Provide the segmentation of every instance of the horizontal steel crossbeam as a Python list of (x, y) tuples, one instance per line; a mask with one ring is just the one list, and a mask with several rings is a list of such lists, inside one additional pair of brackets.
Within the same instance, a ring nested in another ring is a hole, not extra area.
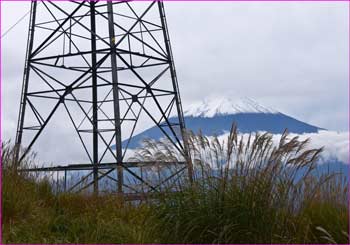
[[(94, 166), (95, 165), (89, 164), (70, 164), (72, 165), (61, 166), (45, 167), (31, 168), (21, 169), (18, 171), (25, 172), (47, 172), (66, 171), (78, 171), (89, 170), (93, 170)], [(125, 162), (124, 161), (123, 166), (128, 168), (141, 167), (147, 167), (159, 165), (178, 165), (176, 164), (182, 165), (187, 163), (185, 162), (173, 162), (157, 161), (153, 161), (151, 162)], [(115, 163), (101, 163), (97, 165), (99, 170), (106, 169), (111, 169), (120, 166), (119, 164)]]

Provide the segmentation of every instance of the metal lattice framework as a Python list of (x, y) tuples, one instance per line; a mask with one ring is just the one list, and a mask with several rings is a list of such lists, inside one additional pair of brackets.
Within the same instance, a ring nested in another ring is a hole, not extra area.
[[(64, 171), (66, 177), (68, 171), (88, 171), (84, 179), (92, 176), (93, 180), (83, 187), (94, 186), (94, 191), (98, 192), (98, 181), (105, 177), (116, 180), (119, 193), (123, 192), (123, 172), (141, 182), (151, 190), (156, 190), (156, 186), (146, 182), (140, 174), (133, 172), (132, 168), (157, 164), (170, 164), (170, 162), (128, 162), (126, 156), (138, 126), (147, 120), (157, 127), (161, 135), (169, 140), (183, 160), (174, 164), (185, 164), (179, 170), (161, 181), (166, 181), (188, 169), (191, 178), (191, 166), (185, 136), (185, 127), (178, 85), (163, 3), (159, 1), (151, 2), (105, 1), (38, 2), (32, 1), (26, 58), (16, 139), (17, 150), (17, 161), (21, 163), (36, 142), (57, 118), (63, 118), (62, 113), (69, 117), (65, 120), (61, 119), (61, 123), (69, 123), (76, 133), (74, 137), (78, 138), (88, 160), (87, 163), (62, 166), (53, 166), (26, 170), (31, 171)], [(117, 179), (109, 175), (117, 168)], [(57, 147), (70, 143), (57, 141)], [(25, 146), (24, 150), (20, 150), (20, 146)], [(77, 186), (80, 182), (70, 188)]]

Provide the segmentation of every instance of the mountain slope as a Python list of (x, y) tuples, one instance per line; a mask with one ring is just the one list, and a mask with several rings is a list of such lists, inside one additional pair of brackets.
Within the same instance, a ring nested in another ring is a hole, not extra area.
[[(197, 133), (200, 129), (203, 134), (209, 136), (216, 135), (220, 135), (230, 130), (233, 122), (237, 124), (239, 132), (246, 133), (261, 131), (266, 131), (275, 134), (281, 134), (286, 128), (291, 133), (303, 134), (304, 133), (315, 133), (322, 129), (320, 128), (303, 122), (272, 109), (267, 108), (248, 98), (243, 98), (236, 100), (221, 98), (222, 99), (206, 100), (202, 102), (191, 105), (184, 110), (185, 121), (187, 129)], [(164, 137), (162, 132), (156, 127), (152, 127), (139, 134), (134, 136), (131, 141), (129, 148), (135, 148), (139, 146), (143, 139), (149, 138), (157, 140)], [(176, 121), (175, 118), (171, 118), (169, 122)], [(126, 141), (123, 142), (125, 147)]]

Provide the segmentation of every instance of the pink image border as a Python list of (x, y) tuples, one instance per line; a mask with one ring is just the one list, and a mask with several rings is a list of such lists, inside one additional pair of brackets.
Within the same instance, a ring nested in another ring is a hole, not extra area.
[[(348, 2), (348, 40), (350, 40), (350, 0), (217, 0), (214, 2)], [(2, 68), (2, 38), (0, 38), (0, 140), (2, 144), (2, 114), (3, 110), (2, 95), (2, 77), (3, 73)], [(348, 134), (349, 132), (348, 138), (350, 143), (350, 107), (349, 108), (350, 102), (350, 49), (348, 46), (348, 109)], [(0, 155), (1, 159), (0, 160), (0, 194), (1, 192), (0, 199), (0, 208), (1, 206), (0, 215), (1, 224), (0, 231), (0, 244), (2, 244), (2, 195), (2, 145), (0, 145), (0, 151), (1, 149)], [(213, 2), (213, 0), (190, 0), (186, 1), (182, 0), (164, 0), (165, 2), (169, 1), (173, 2), (177, 1), (188, 2)], [(2, 11), (2, 2), (12, 2), (19, 1), (23, 2), (26, 1), (28, 2), (30, 0), (0, 0), (0, 18)], [(348, 176), (350, 176), (350, 165), (348, 164), (348, 172)], [(137, 1), (152, 1), (150, 0), (134, 0)], [(56, 1), (68, 1), (66, 0), (53, 0)], [(350, 153), (349, 155), (348, 163), (350, 162)], [(1, 23), (1, 17), (0, 20), (0, 29), (1, 31)], [(350, 152), (350, 144), (349, 145), (349, 154)], [(348, 223), (350, 220), (350, 215), (349, 217)], [(350, 235), (350, 229), (349, 231)]]

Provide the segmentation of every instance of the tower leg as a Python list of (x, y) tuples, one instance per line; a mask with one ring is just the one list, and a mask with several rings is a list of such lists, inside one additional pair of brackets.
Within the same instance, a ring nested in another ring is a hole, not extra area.
[(67, 190), (67, 170), (65, 170), (64, 173), (64, 192), (68, 191)]
[(15, 148), (15, 163), (18, 168), (20, 162), (20, 158), (19, 158), (22, 141), (23, 128), (24, 124), (25, 111), (27, 100), (28, 85), (30, 72), (30, 61), (33, 48), (34, 38), (35, 21), (36, 15), (37, 2), (33, 1), (31, 4), (31, 8), (30, 21), (28, 33), (27, 47), (25, 65), (23, 77), (22, 89), (21, 96), (20, 106), (18, 120), (16, 137)]
[(96, 50), (96, 27), (95, 6), (96, 2), (90, 1), (91, 23), (91, 45), (92, 51), (91, 55), (92, 81), (92, 108), (93, 116), (92, 120), (93, 126), (93, 166), (94, 164), (93, 172), (94, 186), (93, 184), (94, 193), (98, 195), (98, 188), (99, 190), (98, 181), (98, 125), (98, 107), (97, 102), (98, 104), (97, 89), (97, 80), (96, 55), (97, 57)]
[(176, 72), (173, 57), (167, 25), (165, 14), (164, 5), (162, 1), (158, 1), (158, 4), (161, 21), (162, 26), (163, 30), (165, 45), (168, 56), (173, 87), (175, 94), (176, 105), (179, 121), (180, 127), (183, 143), (183, 153), (188, 166), (188, 176), (191, 183), (193, 182), (193, 166), (188, 146), (188, 139), (185, 124), (182, 106), (178, 84)]
[(116, 136), (116, 153), (118, 168), (117, 166), (118, 184), (118, 193), (122, 194), (123, 190), (123, 183), (122, 152), (121, 129), (120, 111), (119, 98), (118, 75), (117, 77), (117, 65), (115, 40), (114, 21), (113, 10), (113, 6), (111, 1), (107, 1), (108, 20), (111, 55), (112, 80), (113, 86), (114, 113), (115, 132)]

